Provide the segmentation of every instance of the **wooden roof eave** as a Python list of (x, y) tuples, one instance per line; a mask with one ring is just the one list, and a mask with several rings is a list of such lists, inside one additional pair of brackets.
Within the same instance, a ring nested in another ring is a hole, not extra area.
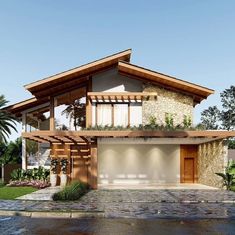
[(76, 76), (85, 76), (85, 74), (89, 74), (90, 72), (94, 72), (95, 70), (103, 68), (109, 66), (113, 64), (117, 64), (119, 60), (123, 60), (128, 61), (130, 60), (131, 50), (132, 49), (128, 49), (128, 50), (123, 51), (104, 58), (95, 61), (69, 70), (49, 77), (24, 86), (26, 90), (28, 90), (33, 94), (36, 92), (45, 88), (45, 86), (53, 86), (62, 81), (64, 82), (72, 77), (72, 78)]
[(119, 61), (118, 65), (118, 69), (121, 74), (125, 76), (133, 76), (132, 78), (142, 79), (143, 80), (151, 82), (154, 82), (161, 86), (176, 90), (181, 91), (186, 94), (186, 93), (197, 98), (194, 100), (199, 103), (204, 99), (206, 99), (209, 95), (214, 94), (214, 90), (182, 80), (154, 71), (135, 65), (121, 61)]
[(38, 100), (38, 99), (34, 97), (8, 106), (3, 108), (3, 110), (5, 110), (11, 113), (17, 117), (20, 117), (23, 111), (30, 109), (43, 104), (48, 102), (49, 101), (48, 97), (46, 97), (43, 99)]

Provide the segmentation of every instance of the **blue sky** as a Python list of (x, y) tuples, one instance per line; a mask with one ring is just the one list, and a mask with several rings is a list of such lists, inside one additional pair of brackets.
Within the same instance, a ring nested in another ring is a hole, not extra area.
[[(72, 1), (61, 0), (53, 1), (12, 0), (0, 2), (0, 78), (1, 82), (0, 93), (5, 95), (7, 100), (11, 103), (17, 102), (30, 97), (30, 93), (24, 90), (23, 85), (45, 77), (71, 68), (128, 48), (132, 48), (132, 62), (139, 65), (217, 90), (215, 94), (195, 108), (195, 122), (200, 121), (200, 112), (210, 105), (219, 105), (220, 100), (219, 93), (234, 83), (235, 79), (235, 0), (184, 0), (140, 1), (136, 0), (102, 1)], [(10, 139), (14, 139), (19, 134), (14, 133)]]

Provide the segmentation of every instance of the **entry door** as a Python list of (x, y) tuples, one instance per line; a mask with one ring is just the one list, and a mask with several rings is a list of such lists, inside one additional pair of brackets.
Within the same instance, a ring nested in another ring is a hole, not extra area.
[(187, 183), (193, 183), (194, 181), (194, 158), (185, 158), (184, 161), (184, 182)]
[(197, 175), (197, 155), (198, 147), (194, 145), (181, 145), (180, 162), (180, 173), (181, 171), (180, 178), (180, 182), (183, 183), (197, 183), (198, 176)]

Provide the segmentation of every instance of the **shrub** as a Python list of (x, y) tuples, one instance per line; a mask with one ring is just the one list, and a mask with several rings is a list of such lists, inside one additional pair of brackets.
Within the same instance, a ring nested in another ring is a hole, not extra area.
[(5, 186), (5, 184), (1, 179), (0, 182), (0, 188)]
[(9, 186), (32, 186), (38, 188), (44, 188), (50, 186), (49, 181), (48, 183), (48, 178), (50, 174), (50, 170), (44, 168), (40, 166), (39, 168), (29, 169), (25, 170), (20, 168), (18, 169), (13, 170), (11, 174), (11, 180), (9, 184)]
[(225, 173), (214, 173), (217, 175), (221, 177), (222, 177), (223, 181), (223, 186), (225, 186), (227, 190), (232, 190), (235, 186), (235, 162), (233, 161), (229, 161), (227, 167), (225, 169)]
[(54, 194), (52, 198), (53, 198), (54, 201), (59, 201), (57, 200), (64, 201), (77, 200), (87, 192), (88, 188), (86, 184), (79, 182), (75, 181), (77, 182), (73, 182), (69, 185), (68, 185), (62, 190)]
[(185, 129), (186, 128), (190, 128), (192, 124), (192, 120), (190, 116), (188, 115), (184, 115), (183, 124)]
[(170, 113), (166, 113), (165, 116), (165, 121), (167, 130), (168, 129), (173, 129), (174, 127), (174, 114)]
[(39, 180), (46, 181), (48, 178), (50, 174), (50, 170), (44, 168), (40, 166), (39, 168), (29, 169), (25, 170), (20, 168), (18, 169), (13, 170), (11, 174), (11, 180), (15, 181), (20, 180), (18, 181), (27, 180)]

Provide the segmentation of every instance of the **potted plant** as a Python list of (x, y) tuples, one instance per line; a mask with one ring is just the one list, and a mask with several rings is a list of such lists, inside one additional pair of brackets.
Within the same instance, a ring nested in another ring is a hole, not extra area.
[(50, 182), (52, 187), (55, 187), (57, 183), (57, 172), (58, 160), (56, 159), (52, 159), (51, 162), (51, 169), (50, 178)]
[(60, 185), (61, 187), (65, 187), (67, 183), (67, 168), (69, 161), (67, 159), (63, 159), (60, 161), (62, 174), (61, 177), (61, 181)]

